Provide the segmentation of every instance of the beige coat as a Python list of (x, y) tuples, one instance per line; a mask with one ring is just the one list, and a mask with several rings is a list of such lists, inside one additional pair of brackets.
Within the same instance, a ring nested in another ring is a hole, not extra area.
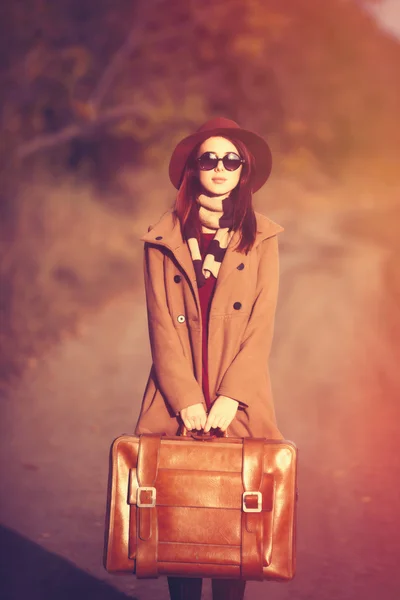
[[(241, 404), (227, 432), (229, 436), (278, 438), (282, 437), (276, 425), (268, 367), (268, 360), (273, 334), (279, 275), (277, 234), (284, 229), (263, 215), (256, 213), (258, 231), (254, 246), (248, 254), (237, 253), (233, 248), (239, 237), (235, 232), (221, 264), (210, 312), (208, 352), (210, 397), (212, 402), (220, 394), (239, 400)], [(175, 435), (179, 424), (177, 416), (184, 407), (201, 402), (205, 405), (202, 389), (202, 328), (199, 298), (194, 269), (188, 246), (183, 240), (179, 223), (173, 226), (172, 214), (168, 212), (140, 239), (145, 242), (144, 257), (144, 271), (150, 341), (153, 362), (135, 431), (136, 435), (153, 432)]]

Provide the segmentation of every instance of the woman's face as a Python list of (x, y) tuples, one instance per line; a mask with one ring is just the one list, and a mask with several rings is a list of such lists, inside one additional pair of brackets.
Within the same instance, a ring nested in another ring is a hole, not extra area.
[[(226, 196), (238, 185), (242, 170), (242, 164), (236, 171), (230, 171), (226, 170), (222, 161), (218, 161), (217, 166), (213, 169), (207, 171), (198, 169), (198, 175), (200, 183), (206, 192), (214, 196)], [(208, 151), (214, 153), (219, 159), (230, 153), (234, 153), (240, 156), (239, 151), (233, 143), (224, 137), (210, 137), (201, 144), (197, 154), (197, 158)]]

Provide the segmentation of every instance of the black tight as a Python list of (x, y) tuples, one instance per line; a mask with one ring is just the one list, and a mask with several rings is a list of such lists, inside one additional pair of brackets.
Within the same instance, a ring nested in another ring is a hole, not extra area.
[[(168, 577), (168, 585), (171, 600), (201, 600), (202, 582), (202, 578), (192, 578)], [(211, 579), (213, 600), (243, 600), (244, 596), (246, 581), (242, 580), (222, 579)]]
[(168, 584), (170, 596), (170, 600), (201, 600), (202, 582), (202, 578), (188, 578), (172, 577), (168, 577)]

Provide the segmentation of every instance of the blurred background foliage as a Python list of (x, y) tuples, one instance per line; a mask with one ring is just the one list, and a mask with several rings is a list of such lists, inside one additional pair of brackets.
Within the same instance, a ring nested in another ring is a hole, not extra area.
[[(265, 211), (288, 205), (300, 214), (305, 207), (322, 210), (328, 204), (356, 206), (368, 202), (378, 206), (384, 193), (387, 202), (397, 182), (400, 139), (398, 112), (400, 104), (400, 43), (382, 32), (357, 0), (201, 0), (85, 0), (15, 0), (0, 7), (0, 97), (2, 112), (0, 128), (2, 252), (2, 354), (1, 375), (6, 381), (16, 376), (50, 344), (72, 330), (86, 310), (100, 306), (123, 289), (142, 289), (140, 235), (175, 198), (167, 176), (168, 159), (175, 144), (208, 118), (222, 114), (267, 137), (275, 159), (274, 173), (266, 192)], [(383, 236), (386, 211), (377, 222), (358, 223), (357, 234)]]

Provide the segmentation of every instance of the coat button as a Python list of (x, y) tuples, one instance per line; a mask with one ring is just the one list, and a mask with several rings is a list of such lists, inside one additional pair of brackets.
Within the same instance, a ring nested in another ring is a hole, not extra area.
[(239, 270), (243, 270), (245, 265), (243, 264), (245, 263), (242, 263), (238, 265), (237, 268)]
[(185, 321), (185, 317), (184, 315), (180, 315), (177, 317), (177, 321), (180, 323), (184, 323)]
[(181, 280), (181, 276), (179, 275), (175, 275), (174, 277), (174, 281), (175, 283), (179, 283)]
[(242, 305), (240, 302), (236, 302), (233, 304), (233, 308), (236, 310), (237, 310), (241, 309)]
[(154, 239), (159, 240), (163, 239), (162, 236), (158, 236)]

